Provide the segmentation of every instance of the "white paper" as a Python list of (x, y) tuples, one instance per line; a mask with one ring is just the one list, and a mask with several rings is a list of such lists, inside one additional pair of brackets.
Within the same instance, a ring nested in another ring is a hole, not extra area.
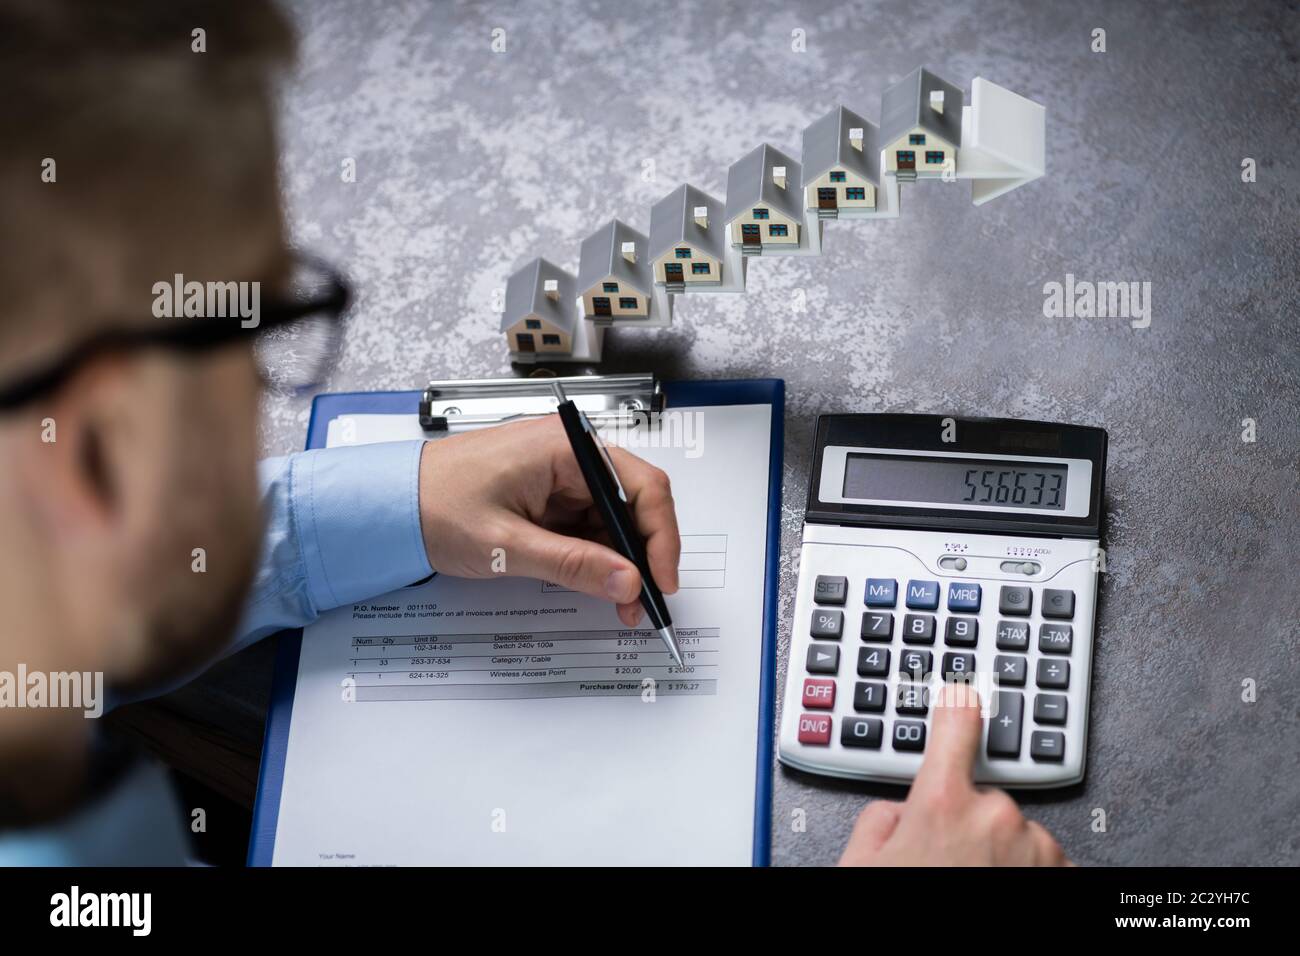
[[(667, 599), (683, 645), (687, 671), (669, 670), (670, 657), (653, 631), (624, 629), (612, 605), (539, 581), (510, 578), (476, 581), (440, 576), (427, 584), (331, 612), (304, 632), (273, 856), (275, 865), (560, 864), (749, 864), (752, 858), (757, 768), (771, 405), (676, 409), (694, 418), (693, 447), (630, 448), (670, 473), (683, 541), (680, 591)], [(330, 422), (330, 444), (424, 438), (413, 415), (357, 415)]]

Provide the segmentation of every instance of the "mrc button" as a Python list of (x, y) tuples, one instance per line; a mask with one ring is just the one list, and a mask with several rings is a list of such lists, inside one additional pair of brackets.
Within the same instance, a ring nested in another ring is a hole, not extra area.
[(821, 714), (803, 714), (799, 716), (798, 733), (799, 743), (815, 745), (828, 745), (830, 741), (832, 719), (829, 715)]
[(965, 583), (950, 583), (948, 588), (947, 605), (949, 611), (979, 612), (981, 604), (981, 586), (977, 584)]

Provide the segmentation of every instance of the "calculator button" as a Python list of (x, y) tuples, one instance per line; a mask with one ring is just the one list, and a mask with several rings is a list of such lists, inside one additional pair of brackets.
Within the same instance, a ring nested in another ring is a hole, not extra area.
[(841, 730), (841, 744), (846, 747), (851, 747), (879, 749), (881, 744), (883, 732), (883, 722), (879, 719), (869, 718), (849, 717), (844, 719)]
[(1006, 686), (1024, 687), (1027, 677), (1027, 658), (1022, 656), (998, 655), (994, 661), (994, 679), (996, 683)]
[(845, 605), (847, 593), (847, 578), (842, 576), (836, 576), (818, 575), (815, 580), (814, 601), (819, 604), (838, 605)]
[(1074, 616), (1075, 598), (1074, 592), (1069, 590), (1043, 589), (1042, 617), (1068, 620)]
[(842, 633), (843, 623), (843, 612), (834, 610), (815, 609), (812, 614), (810, 633), (812, 637), (822, 639), (839, 639)]
[(1039, 694), (1035, 696), (1034, 717), (1036, 722), (1046, 724), (1062, 724), (1066, 723), (1068, 699), (1064, 695), (1048, 694)]
[(914, 581), (908, 581), (906, 599), (906, 605), (909, 609), (920, 610), (937, 610), (939, 603), (939, 586), (937, 581)]
[(989, 721), (987, 752), (990, 757), (1018, 758), (1020, 754), (1024, 699), (1023, 694), (1009, 691), (997, 691), (995, 701), (995, 710)]
[(1029, 642), (1029, 624), (1024, 622), (999, 621), (996, 642), (997, 649), (1012, 651), (1027, 651)]
[(1039, 659), (1037, 669), (1037, 685), (1042, 688), (1057, 689), (1068, 689), (1070, 668), (1069, 662), (1064, 660)]
[(896, 579), (867, 579), (865, 591), (864, 602), (866, 606), (876, 608), (891, 608), (896, 605), (897, 583)]
[(858, 675), (866, 677), (879, 676), (887, 676), (889, 671), (891, 652), (889, 648), (879, 647), (863, 647), (858, 650), (857, 669)]
[(960, 653), (948, 652), (943, 655), (941, 666), (941, 677), (945, 680), (957, 680), (969, 678), (974, 673), (976, 665), (975, 655), (970, 653)]
[(884, 712), (886, 700), (887, 684), (878, 682), (856, 682), (854, 688), (853, 707), (855, 711), (868, 713), (875, 712)]
[(969, 647), (976, 647), (978, 636), (978, 620), (974, 618), (956, 617), (951, 617), (946, 621), (945, 632), (945, 641), (948, 646)]
[(935, 617), (931, 615), (905, 615), (902, 635), (904, 643), (913, 644), (933, 644), (935, 639)]
[(1039, 651), (1044, 653), (1069, 654), (1072, 648), (1072, 625), (1049, 623), (1040, 624), (1039, 637)]
[(930, 651), (912, 650), (906, 650), (900, 655), (899, 664), (899, 674), (902, 678), (918, 681), (923, 681), (927, 679), (932, 671), (932, 655)]
[(929, 697), (929, 686), (921, 684), (901, 684), (897, 686), (896, 699), (896, 709), (899, 714), (911, 716), (925, 716), (928, 711)]
[(833, 709), (835, 697), (836, 684), (834, 680), (823, 679), (805, 678), (803, 689), (803, 707), (811, 709)]
[(999, 606), (999, 613), (1006, 615), (1027, 616), (1032, 612), (1032, 590), (1027, 587), (1002, 586), (1000, 591)]
[(865, 641), (889, 642), (892, 636), (893, 624), (893, 614), (888, 612), (867, 611), (863, 614), (861, 626), (861, 638)]
[(970, 612), (979, 612), (981, 604), (981, 586), (977, 584), (961, 583), (950, 583), (948, 588), (947, 605), (949, 611)]
[(1063, 733), (1052, 731), (1034, 731), (1031, 736), (1030, 756), (1036, 761), (1046, 761), (1059, 762), (1063, 760), (1065, 738)]
[(828, 745), (830, 740), (832, 719), (829, 715), (819, 714), (802, 714), (799, 719), (798, 732), (799, 743), (817, 745)]
[(926, 726), (924, 722), (911, 720), (896, 720), (893, 725), (892, 738), (894, 750), (918, 752), (923, 751), (925, 746)]
[(809, 645), (806, 661), (806, 669), (809, 673), (828, 674), (837, 674), (839, 659), (839, 648), (833, 645), (817, 644)]

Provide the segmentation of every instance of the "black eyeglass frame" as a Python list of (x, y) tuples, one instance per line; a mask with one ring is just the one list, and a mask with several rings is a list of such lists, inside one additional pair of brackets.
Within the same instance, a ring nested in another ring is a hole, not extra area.
[[(108, 352), (153, 348), (196, 354), (215, 350), (242, 340), (252, 341), (262, 333), (317, 314), (331, 321), (330, 357), (320, 365), (318, 380), (328, 371), (336, 359), (342, 332), (342, 320), (352, 300), (351, 286), (344, 276), (321, 259), (298, 253), (294, 257), (295, 265), (304, 265), (319, 271), (327, 286), (321, 295), (301, 300), (281, 299), (262, 300), (259, 304), (257, 327), (246, 327), (236, 318), (229, 321), (206, 317), (151, 327), (105, 329), (88, 337), (39, 370), (0, 386), (0, 413), (16, 409), (57, 390), (88, 361)], [(298, 385), (294, 390), (300, 392), (320, 386), (321, 380)]]

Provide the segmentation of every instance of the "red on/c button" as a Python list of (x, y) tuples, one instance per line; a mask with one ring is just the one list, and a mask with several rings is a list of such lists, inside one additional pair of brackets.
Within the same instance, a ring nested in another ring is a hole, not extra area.
[(801, 744), (825, 745), (829, 744), (831, 733), (831, 725), (832, 719), (829, 715), (819, 714), (802, 714), (799, 719), (798, 739)]
[(835, 694), (835, 680), (806, 678), (803, 687), (803, 706), (812, 709), (833, 709)]

